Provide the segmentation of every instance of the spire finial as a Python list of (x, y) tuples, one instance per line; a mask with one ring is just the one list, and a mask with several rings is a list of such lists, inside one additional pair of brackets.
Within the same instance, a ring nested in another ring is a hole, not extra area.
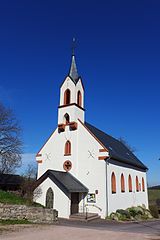
[(76, 65), (75, 56), (75, 38), (73, 38), (72, 41), (72, 52), (71, 65), (69, 73), (69, 75), (75, 83), (76, 83), (79, 77)]
[(75, 55), (75, 46), (76, 40), (73, 36), (72, 43), (72, 55)]

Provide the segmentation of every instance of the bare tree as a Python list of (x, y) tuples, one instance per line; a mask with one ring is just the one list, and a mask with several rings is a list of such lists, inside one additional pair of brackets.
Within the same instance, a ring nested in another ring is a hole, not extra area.
[(11, 109), (6, 108), (0, 101), (0, 173), (12, 173), (16, 168), (21, 166), (22, 143), (20, 135), (21, 135), (21, 128), (20, 128), (17, 120), (14, 114)]
[(40, 187), (37, 187), (36, 179), (37, 171), (36, 167), (30, 164), (28, 164), (27, 169), (24, 175), (24, 179), (23, 183), (21, 187), (21, 191), (22, 197), (24, 197), (30, 204), (34, 201), (41, 196), (42, 192), (42, 191)]
[(133, 147), (131, 146), (130, 145), (123, 137), (122, 138), (121, 136), (118, 140), (122, 143), (133, 153), (137, 150)]

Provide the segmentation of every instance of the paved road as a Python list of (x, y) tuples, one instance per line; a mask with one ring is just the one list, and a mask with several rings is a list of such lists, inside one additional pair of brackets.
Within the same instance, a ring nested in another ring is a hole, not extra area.
[(3, 240), (56, 240), (70, 240), (68, 239), (77, 240), (108, 240), (121, 240), (119, 239), (126, 240), (130, 239), (133, 240), (153, 240), (155, 239), (160, 240), (160, 237), (156, 238), (154, 237), (156, 236), (139, 233), (134, 233), (111, 231), (97, 229), (83, 228), (64, 226), (59, 226), (52, 225), (48, 226), (35, 227), (24, 229), (18, 232), (9, 233), (9, 234), (0, 235), (0, 239)]
[(160, 221), (155, 221), (136, 223), (120, 223), (101, 220), (96, 221), (87, 223), (83, 222), (75, 222), (60, 219), (58, 223), (54, 225), (32, 225), (24, 229), (23, 227), (18, 229), (13, 232), (5, 232), (0, 235), (0, 240), (45, 240), (70, 240), (68, 239), (77, 240), (107, 240), (105, 239), (112, 240), (117, 240), (121, 239), (126, 240), (130, 239), (133, 240), (153, 240), (155, 239), (160, 240)]
[(62, 226), (69, 226), (81, 228), (96, 229), (111, 231), (121, 232), (136, 233), (141, 233), (148, 234), (159, 235), (160, 237), (160, 220), (151, 221), (135, 222), (121, 222), (123, 223), (118, 222), (114, 222), (103, 220), (99, 220), (91, 222), (86, 223), (84, 222), (80, 222), (76, 221), (72, 222), (67, 220), (61, 219), (60, 218), (59, 225)]

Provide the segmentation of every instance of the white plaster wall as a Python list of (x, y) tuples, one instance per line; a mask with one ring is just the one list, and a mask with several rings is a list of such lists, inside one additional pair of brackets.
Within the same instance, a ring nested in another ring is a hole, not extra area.
[(67, 77), (63, 83), (60, 90), (60, 106), (63, 105), (64, 105), (64, 93), (66, 89), (69, 89), (71, 92), (71, 103), (77, 103), (77, 94), (80, 89), (82, 96), (82, 107), (84, 107), (84, 91), (82, 85), (81, 79), (79, 79), (78, 83), (75, 85), (73, 82), (70, 77)]
[[(74, 131), (70, 131), (68, 126), (66, 127), (65, 132), (58, 133), (58, 130), (56, 129), (39, 153), (43, 155), (37, 158), (37, 160), (42, 160), (42, 163), (38, 163), (38, 178), (49, 169), (64, 171), (63, 164), (65, 160), (70, 160), (72, 163), (72, 168), (70, 172), (89, 189), (89, 193), (95, 193), (95, 190), (98, 190), (98, 194), (96, 194), (96, 203), (92, 204), (88, 203), (86, 198), (81, 200), (79, 206), (79, 210), (82, 212), (84, 209), (84, 205), (88, 205), (87, 207), (90, 212), (94, 212), (99, 214), (103, 218), (105, 218), (107, 214), (107, 209), (106, 198), (107, 194), (106, 189), (106, 183), (108, 190), (108, 208), (109, 214), (117, 209), (122, 208), (124, 209), (128, 207), (145, 204), (148, 208), (147, 188), (146, 177), (146, 173), (138, 171), (128, 168), (121, 167), (111, 164), (107, 165), (107, 183), (106, 182), (106, 164), (104, 160), (98, 160), (98, 156), (103, 155), (98, 151), (103, 147), (97, 141), (86, 129), (78, 120), (78, 129)], [(135, 182), (136, 174), (139, 178), (140, 184), (143, 176), (145, 183), (145, 192), (135, 192)], [(111, 175), (113, 171), (115, 172), (117, 184), (117, 193), (112, 195), (111, 190)], [(65, 144), (68, 139), (71, 143), (71, 156), (64, 156), (64, 150)], [(125, 178), (125, 193), (121, 193), (120, 180), (121, 173), (123, 173)], [(128, 177), (129, 173), (132, 178), (133, 193), (129, 193), (128, 188)], [(70, 206), (61, 203), (62, 213), (64, 212), (63, 208), (67, 209), (67, 213), (70, 212)], [(44, 195), (40, 199), (40, 203), (44, 202), (45, 190), (48, 187), (44, 187)], [(70, 215), (66, 215), (61, 215), (62, 218)], [(58, 193), (58, 198), (62, 196)], [(92, 156), (89, 156), (91, 152)]]
[[(107, 165), (107, 172), (108, 192), (108, 214), (114, 212), (118, 209), (125, 209), (129, 207), (136, 206), (144, 204), (148, 209), (148, 198), (147, 187), (146, 174), (147, 173), (136, 170), (122, 167), (111, 164)], [(116, 193), (112, 195), (111, 182), (111, 178), (112, 172), (114, 172), (116, 177)], [(125, 191), (123, 194), (121, 191), (121, 174), (123, 173), (125, 181)], [(132, 180), (132, 192), (129, 192), (128, 183), (128, 177), (130, 173)], [(141, 184), (141, 191), (137, 192), (136, 191), (136, 176), (138, 176), (139, 183)], [(142, 191), (142, 177), (144, 178), (145, 184), (145, 192)]]
[(80, 78), (76, 85), (76, 94), (75, 92), (76, 96), (75, 94), (76, 98), (76, 104), (77, 102), (77, 96), (79, 90), (81, 92), (82, 100), (82, 106), (80, 107), (84, 108), (84, 89), (83, 88), (81, 79)]
[(69, 198), (65, 195), (65, 193), (58, 188), (56, 184), (54, 184), (48, 177), (44, 182), (43, 181), (39, 187), (40, 187), (42, 191), (42, 195), (38, 198), (37, 197), (36, 202), (41, 204), (41, 205), (45, 206), (46, 202), (46, 196), (47, 190), (51, 187), (53, 191), (54, 195), (54, 201), (53, 208), (57, 210), (58, 210), (58, 217), (69, 218), (70, 212), (70, 206), (71, 202)]
[(75, 103), (76, 97), (75, 99), (75, 94), (76, 88), (75, 90), (75, 85), (71, 79), (69, 78), (71, 77), (66, 77), (66, 78), (63, 83), (60, 89), (60, 106), (63, 105), (64, 105), (64, 93), (66, 89), (69, 89), (71, 92), (71, 103)]
[[(54, 132), (40, 151), (39, 154), (43, 155), (39, 157), (36, 157), (37, 160), (42, 160), (42, 163), (38, 163), (38, 174), (37, 179), (49, 169), (61, 171), (64, 171), (63, 167), (63, 163), (67, 160), (68, 160), (72, 162), (72, 168), (70, 172), (72, 174), (73, 172), (75, 176), (76, 175), (77, 169), (77, 136), (78, 130), (72, 131), (69, 130), (69, 126), (66, 126), (65, 131), (66, 132), (63, 132), (59, 133), (57, 128)], [(65, 144), (68, 139), (71, 143), (71, 155), (69, 156), (65, 156), (64, 153)]]
[[(71, 93), (71, 99), (70, 103), (77, 103), (77, 95), (78, 91), (81, 91), (82, 99), (82, 107), (84, 107), (84, 91), (83, 89), (81, 80), (79, 79), (78, 83), (75, 85), (71, 79), (69, 78), (71, 77), (67, 77), (61, 87), (60, 92), (60, 106), (63, 106), (64, 104), (64, 91), (65, 93), (66, 89), (69, 89)], [(69, 114), (70, 118), (70, 122), (75, 121), (76, 123), (77, 119), (80, 119), (83, 123), (84, 121), (84, 111), (76, 106), (74, 105), (72, 106), (67, 106), (58, 109), (58, 124), (61, 124), (65, 122), (64, 116), (67, 112)]]
[[(106, 182), (105, 161), (103, 160), (98, 160), (99, 153), (99, 149), (103, 148), (102, 147), (95, 139), (86, 129), (79, 121), (78, 129), (79, 127), (78, 136), (77, 154), (78, 156), (78, 179), (89, 189), (89, 193), (95, 193), (96, 190), (98, 190), (98, 194), (96, 194), (96, 203), (87, 203), (87, 198), (85, 198), (85, 202), (88, 206), (87, 207), (89, 212), (97, 213), (103, 218), (105, 218), (106, 214)], [(83, 200), (82, 200), (79, 207), (80, 211), (83, 211)], [(92, 157), (88, 151), (90, 151), (93, 156), (94, 157)], [(102, 211), (99, 210), (102, 209)]]
[(66, 123), (64, 122), (66, 121), (64, 117), (64, 116), (66, 113), (69, 114), (70, 118), (70, 122), (77, 122), (78, 118), (79, 119), (83, 122), (84, 122), (84, 110), (83, 110), (78, 107), (74, 105), (70, 105), (72, 106), (67, 106), (60, 108), (59, 107), (58, 114), (58, 124)]

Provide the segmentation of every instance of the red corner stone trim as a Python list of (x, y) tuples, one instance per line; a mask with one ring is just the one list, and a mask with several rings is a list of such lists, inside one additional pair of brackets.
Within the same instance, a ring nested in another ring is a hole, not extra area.
[(42, 160), (39, 160), (36, 162), (41, 163), (42, 163)]
[(43, 155), (38, 153), (37, 153), (36, 157), (41, 157)]
[(99, 155), (98, 160), (104, 160), (109, 157), (106, 156), (100, 156)]
[(105, 149), (99, 149), (99, 152), (109, 152)]

